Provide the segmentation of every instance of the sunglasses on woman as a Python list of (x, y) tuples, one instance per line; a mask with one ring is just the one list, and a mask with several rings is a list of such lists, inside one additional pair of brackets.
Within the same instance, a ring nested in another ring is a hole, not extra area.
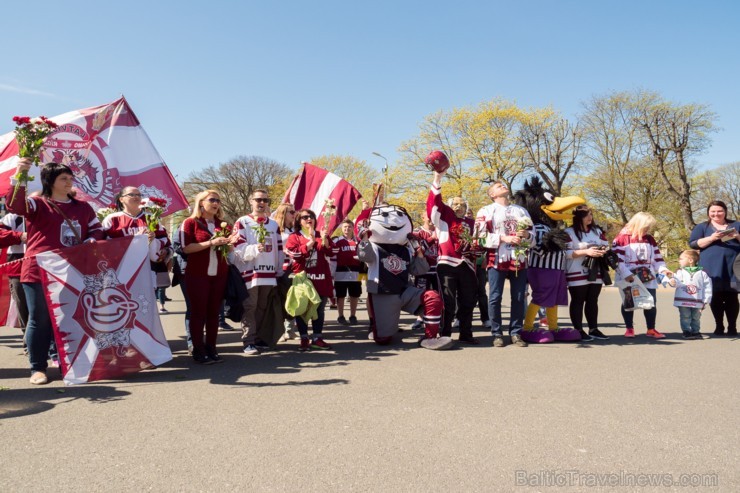
[(313, 217), (309, 215), (304, 215), (300, 216), (300, 219), (305, 220), (309, 220), (313, 219)]
[(205, 200), (210, 203), (221, 203), (221, 200), (218, 198), (209, 198)]
[(255, 198), (253, 199), (255, 202), (264, 203), (268, 203), (268, 205), (271, 201), (271, 199), (267, 198)]

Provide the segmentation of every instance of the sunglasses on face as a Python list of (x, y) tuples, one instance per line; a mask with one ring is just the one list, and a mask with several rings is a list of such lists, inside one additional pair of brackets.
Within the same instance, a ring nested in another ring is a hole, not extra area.
[(222, 201), (218, 198), (209, 198), (205, 200), (210, 203), (219, 203)]
[(271, 199), (267, 198), (255, 198), (253, 199), (255, 202), (264, 203), (268, 203), (268, 205), (271, 201)]
[(314, 218), (308, 215), (303, 215), (299, 217), (301, 218), (299, 219), (306, 220), (311, 220)]
[(294, 210), (287, 210), (286, 213), (295, 214), (296, 211)]
[(142, 197), (142, 194), (140, 193), (130, 193), (123, 195), (123, 197), (127, 197), (140, 198)]

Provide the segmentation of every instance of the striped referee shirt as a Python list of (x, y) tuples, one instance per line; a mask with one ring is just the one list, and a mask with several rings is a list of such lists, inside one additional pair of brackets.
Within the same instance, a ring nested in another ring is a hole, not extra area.
[(529, 267), (534, 268), (564, 270), (566, 255), (566, 251), (549, 252), (545, 252), (542, 247), (542, 239), (544, 235), (551, 231), (551, 228), (542, 224), (535, 224), (533, 234), (534, 236), (529, 254)]

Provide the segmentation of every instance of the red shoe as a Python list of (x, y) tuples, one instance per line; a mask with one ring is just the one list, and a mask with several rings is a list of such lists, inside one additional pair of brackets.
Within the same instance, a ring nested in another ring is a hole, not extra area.
[(299, 351), (303, 352), (308, 351), (309, 351), (310, 347), (310, 343), (308, 338), (301, 338), (300, 342)]
[(634, 338), (635, 336), (634, 329), (632, 328), (627, 328), (624, 335), (625, 338)]
[(326, 350), (330, 350), (333, 348), (328, 344), (321, 338), (316, 338), (313, 342), (310, 347), (311, 349)]
[(666, 336), (658, 331), (654, 329), (648, 329), (647, 332), (647, 337), (649, 337), (657, 339), (665, 338)]

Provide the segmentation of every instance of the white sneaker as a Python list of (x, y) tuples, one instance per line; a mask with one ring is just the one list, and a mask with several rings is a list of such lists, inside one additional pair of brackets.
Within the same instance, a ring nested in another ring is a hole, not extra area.
[(260, 352), (255, 346), (250, 344), (243, 349), (243, 353), (247, 355), (258, 355), (261, 353)]

